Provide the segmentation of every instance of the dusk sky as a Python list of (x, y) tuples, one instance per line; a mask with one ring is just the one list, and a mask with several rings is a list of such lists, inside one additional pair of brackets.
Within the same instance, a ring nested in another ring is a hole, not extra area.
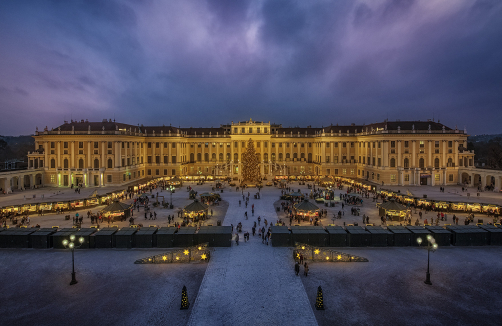
[(386, 120), (423, 120), (435, 118), (450, 127), (466, 128), (469, 134), (501, 133), (502, 109), (502, 0), (437, 0), (239, 1), (235, 0), (205, 1), (80, 1), (0, 1), (0, 135), (32, 134), (36, 128), (54, 128), (69, 119), (99, 121), (105, 118), (131, 124), (207, 127), (250, 119), (280, 123), (284, 126), (325, 126), (330, 124), (371, 123)]

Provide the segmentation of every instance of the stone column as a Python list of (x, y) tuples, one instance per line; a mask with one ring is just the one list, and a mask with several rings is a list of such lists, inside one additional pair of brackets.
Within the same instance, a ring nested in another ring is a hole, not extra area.
[(115, 143), (115, 166), (116, 168), (120, 168), (121, 164), (120, 159), (121, 161), (120, 154), (120, 143), (121, 142), (117, 141)]
[(446, 145), (447, 141), (446, 140), (442, 140), (443, 147), (442, 150), (442, 167), (445, 168), (446, 168), (447, 163), (446, 154)]
[(453, 147), (455, 159), (454, 163), (455, 167), (459, 167), (459, 161), (458, 144), (458, 140), (455, 140), (454, 143), (454, 149)]
[(106, 168), (107, 167), (106, 160), (106, 142), (104, 141), (102, 141), (102, 147), (101, 162), (101, 166), (102, 168)]
[(384, 140), (383, 142), (382, 151), (383, 155), (382, 153), (383, 158), (382, 161), (383, 167), (387, 167), (388, 165), (388, 140)]
[(342, 142), (340, 141), (338, 141), (338, 164), (342, 163)]
[(50, 167), (49, 165), (48, 158), (49, 146), (47, 141), (44, 141), (44, 169), (48, 169)]
[(163, 152), (164, 142), (160, 142), (160, 161), (163, 166), (164, 163), (164, 154)]
[(432, 161), (432, 141), (430, 140), (428, 140), (428, 149), (427, 162), (427, 166), (425, 167), (431, 167), (433, 166)]
[(91, 165), (91, 158), (92, 154), (91, 149), (91, 141), (88, 141), (87, 158), (87, 167), (89, 170), (92, 166)]
[[(416, 141), (414, 140), (411, 141), (412, 145), (412, 168), (416, 168)], [(415, 183), (417, 183), (416, 181)]]
[(398, 157), (396, 167), (401, 167), (403, 166), (402, 161), (402, 152), (401, 147), (402, 143), (401, 140), (398, 140), (397, 143)]
[(75, 159), (74, 152), (74, 143), (76, 142), (72, 141), (71, 142), (71, 159), (70, 166), (72, 169), (75, 168), (75, 162), (74, 164)]
[(61, 143), (59, 140), (57, 143), (57, 168), (60, 169), (61, 169)]

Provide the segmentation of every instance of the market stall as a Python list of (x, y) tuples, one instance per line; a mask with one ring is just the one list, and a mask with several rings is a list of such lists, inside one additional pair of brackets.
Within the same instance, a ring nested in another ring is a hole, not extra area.
[(379, 216), (388, 216), (393, 220), (398, 220), (400, 221), (407, 217), (408, 212), (410, 211), (403, 205), (398, 203), (393, 199), (392, 199), (387, 202), (385, 202), (381, 204), (376, 204), (379, 208)]
[(308, 219), (311, 217), (315, 218), (319, 216), (318, 215), (319, 207), (314, 204), (309, 202), (310, 201), (306, 199), (299, 203), (294, 205), (294, 207), (296, 214), (301, 216), (303, 220), (304, 219)]
[(102, 215), (104, 220), (108, 219), (110, 217), (112, 221), (121, 220), (126, 220), (130, 215), (130, 211), (131, 205), (129, 204), (122, 203), (118, 201), (116, 201), (101, 210), (100, 212)]
[(183, 208), (183, 217), (188, 219), (192, 219), (192, 222), (196, 222), (200, 219), (202, 219), (206, 217), (208, 212), (208, 206), (205, 205), (200, 202), (196, 199), (192, 203), (188, 205)]

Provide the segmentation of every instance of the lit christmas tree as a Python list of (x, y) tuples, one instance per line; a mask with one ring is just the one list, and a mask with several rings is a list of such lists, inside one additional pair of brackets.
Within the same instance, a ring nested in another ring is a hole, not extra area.
[(324, 310), (323, 295), (322, 290), (320, 285), (317, 292), (316, 305), (315, 303), (316, 310)]
[(186, 286), (183, 286), (182, 293), (181, 303), (181, 307), (180, 310), (184, 310), (189, 308), (189, 303), (188, 299)]
[(243, 169), (242, 167), (243, 183), (257, 184), (260, 179), (260, 169), (259, 162), (253, 143), (252, 139), (250, 138), (247, 145), (246, 151), (242, 155)]

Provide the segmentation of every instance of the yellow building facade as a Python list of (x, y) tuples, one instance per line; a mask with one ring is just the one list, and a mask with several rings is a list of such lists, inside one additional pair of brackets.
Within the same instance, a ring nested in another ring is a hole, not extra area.
[(78, 184), (89, 186), (108, 186), (121, 185), (145, 178), (168, 177), (177, 176), (190, 179), (230, 177), (235, 180), (240, 180), (242, 168), (241, 157), (246, 148), (247, 141), (251, 138), (259, 159), (262, 178), (269, 180), (277, 176), (318, 177), (331, 176), (358, 179), (381, 185), (449, 185), (461, 182), (459, 168), (474, 167), (474, 153), (467, 150), (467, 134), (464, 130), (452, 129), (433, 121), (388, 121), (367, 125), (312, 127), (298, 127), (286, 128), (281, 125), (250, 120), (222, 125), (216, 128), (178, 128), (170, 126), (136, 126), (104, 120), (100, 122), (72, 121), (50, 130), (37, 131), (35, 137), (35, 151), (28, 154), (29, 168), (43, 170), (42, 184), (65, 187)]

